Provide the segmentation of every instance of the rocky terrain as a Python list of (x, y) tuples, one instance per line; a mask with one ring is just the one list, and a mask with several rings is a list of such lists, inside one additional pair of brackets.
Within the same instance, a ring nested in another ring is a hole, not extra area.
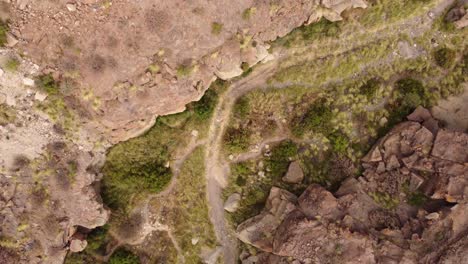
[[(123, 0), (0, 0), (0, 263), (110, 263), (115, 264), (162, 263), (419, 263), (462, 263), (467, 252), (466, 201), (468, 130), (467, 5), (465, 0), (267, 0), (263, 1), (149, 0), (135, 1)], [(407, 122), (400, 123), (412, 110)], [(369, 150), (379, 136), (380, 140)]]
[(336, 192), (332, 193), (317, 184), (310, 185), (299, 197), (285, 190), (275, 187), (271, 189), (265, 208), (262, 213), (240, 224), (237, 229), (239, 239), (254, 246), (264, 252), (252, 257), (245, 253), (242, 263), (282, 263), (283, 258), (291, 257), (302, 263), (464, 263), (467, 252), (467, 237), (468, 227), (466, 221), (468, 182), (468, 134), (439, 128), (438, 123), (425, 108), (419, 108), (408, 117), (409, 121), (399, 124), (376, 143), (370, 151), (362, 160), (364, 171), (360, 177), (347, 179)]
[[(285, 35), (302, 24), (317, 21), (323, 16), (338, 21), (342, 12), (350, 8), (365, 8), (367, 4), (363, 0), (329, 1), (298, 1), (294, 0), (270, 1), (213, 1), (138, 1), (44, 1), (40, 3), (27, 0), (19, 0), (10, 5), (11, 31), (17, 41), (15, 47), (39, 64), (43, 66), (45, 71), (54, 72), (56, 78), (69, 79), (71, 86), (69, 94), (79, 102), (95, 127), (113, 142), (121, 141), (139, 134), (153, 124), (155, 116), (182, 111), (187, 103), (199, 99), (215, 78), (228, 79), (242, 74), (241, 63), (252, 66), (261, 61), (270, 59), (267, 42)], [(48, 30), (37, 30), (38, 26)]]

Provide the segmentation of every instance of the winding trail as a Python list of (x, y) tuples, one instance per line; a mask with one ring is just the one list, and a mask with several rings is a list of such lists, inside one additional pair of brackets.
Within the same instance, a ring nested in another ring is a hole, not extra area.
[(252, 74), (232, 84), (220, 99), (214, 113), (209, 129), (209, 133), (206, 148), (205, 165), (207, 185), (207, 189), (206, 193), (209, 206), (209, 215), (215, 231), (218, 240), (221, 244), (225, 264), (234, 264), (237, 260), (237, 240), (233, 231), (226, 223), (224, 208), (224, 202), (222, 198), (222, 189), (228, 185), (229, 164), (221, 157), (222, 141), (223, 134), (228, 123), (232, 108), (237, 98), (249, 91), (262, 86), (266, 86), (266, 80), (273, 74), (277, 64), (277, 60), (258, 66)]
[[(309, 46), (287, 50), (283, 49), (279, 51), (275, 60), (256, 66), (250, 75), (234, 82), (220, 98), (210, 125), (206, 148), (205, 164), (207, 185), (206, 193), (209, 206), (209, 215), (218, 240), (222, 247), (224, 263), (229, 264), (237, 263), (237, 240), (233, 230), (226, 222), (222, 190), (228, 184), (229, 162), (222, 157), (222, 138), (229, 121), (233, 105), (237, 98), (254, 89), (268, 87), (279, 89), (285, 88), (291, 85), (303, 85), (309, 87), (310, 83), (278, 83), (270, 85), (266, 82), (279, 68), (280, 62), (285, 62), (286, 65), (300, 61), (318, 59), (321, 55), (308, 51), (317, 44)], [(377, 29), (374, 33), (381, 39), (397, 34), (403, 29), (413, 36), (420, 35), (429, 30), (432, 24), (454, 0), (440, 0), (432, 10), (433, 18), (429, 17), (425, 12), (406, 21), (402, 21)], [(262, 152), (252, 152), (242, 154), (234, 158), (231, 162), (239, 162), (255, 156)], [(268, 143), (280, 141), (284, 138), (279, 135), (260, 144), (262, 149)], [(353, 49), (351, 46), (347, 46), (342, 50), (331, 51), (333, 55), (343, 53)], [(350, 40), (357, 38), (359, 34), (349, 36)], [(357, 41), (359, 47), (368, 44)], [(395, 58), (390, 58), (384, 63), (391, 63)], [(288, 58), (295, 58), (291, 63)], [(368, 41), (376, 41), (375, 38)]]

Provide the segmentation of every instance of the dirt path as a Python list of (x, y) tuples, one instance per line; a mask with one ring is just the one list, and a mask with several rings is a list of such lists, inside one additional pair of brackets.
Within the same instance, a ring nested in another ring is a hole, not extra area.
[(221, 153), (222, 136), (228, 123), (233, 105), (237, 98), (249, 91), (262, 86), (266, 85), (266, 81), (272, 74), (277, 64), (277, 60), (272, 62), (258, 66), (252, 74), (232, 84), (220, 99), (218, 105), (215, 110), (209, 130), (206, 152), (205, 163), (207, 186), (207, 198), (209, 206), (209, 214), (218, 240), (221, 244), (224, 258), (224, 263), (229, 264), (237, 263), (237, 240), (233, 231), (228, 226), (225, 219), (224, 210), (224, 202), (222, 198), (222, 190), (227, 184), (227, 178), (229, 171), (229, 164), (222, 158)]
[[(222, 189), (227, 185), (229, 172), (229, 163), (222, 158), (221, 151), (222, 137), (229, 120), (232, 108), (237, 98), (249, 91), (259, 88), (267, 86), (266, 80), (273, 75), (280, 61), (285, 61), (292, 57), (303, 57), (299, 60), (310, 59), (318, 55), (310, 52), (305, 56), (299, 49), (293, 50), (282, 50), (274, 61), (256, 67), (252, 73), (247, 77), (234, 82), (220, 99), (212, 120), (209, 130), (205, 162), (207, 185), (207, 198), (209, 206), (209, 214), (218, 240), (221, 244), (223, 250), (224, 262), (227, 264), (236, 263), (237, 259), (237, 241), (234, 232), (227, 224), (225, 219), (224, 204), (222, 197)], [(394, 34), (403, 27), (407, 30), (411, 31), (412, 35), (420, 35), (430, 28), (430, 26), (435, 19), (429, 18), (426, 12), (409, 20), (390, 25)], [(454, 0), (441, 1), (434, 7), (432, 11), (435, 17), (439, 16)], [(256, 156), (260, 152), (252, 152), (242, 154), (234, 158), (232, 162), (242, 161)], [(276, 137), (261, 143), (261, 149), (269, 142), (276, 142), (284, 138), (280, 136)], [(274, 88), (281, 89), (293, 84), (291, 83), (280, 84), (268, 85)], [(376, 31), (388, 32), (385, 28)], [(394, 59), (390, 59), (385, 63), (391, 63)], [(305, 51), (307, 47), (302, 49)], [(311, 84), (303, 84), (309, 86)]]

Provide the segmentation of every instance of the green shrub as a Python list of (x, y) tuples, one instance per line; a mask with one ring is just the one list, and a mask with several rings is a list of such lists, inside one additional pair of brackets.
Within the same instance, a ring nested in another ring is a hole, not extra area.
[(16, 58), (12, 58), (8, 60), (7, 61), (5, 65), (5, 69), (8, 71), (13, 72), (17, 71), (18, 67), (19, 67), (20, 63)]
[(212, 34), (217, 35), (218, 35), (222, 32), (223, 26), (223, 24), (217, 22), (213, 22), (212, 24), (212, 28), (211, 30)]
[(428, 197), (421, 192), (419, 191), (415, 191), (417, 192), (410, 193), (408, 196), (408, 204), (412, 205), (413, 206), (420, 207), (425, 204), (428, 200)]
[(242, 17), (244, 20), (248, 20), (252, 17), (251, 16), (255, 14), (256, 10), (256, 8), (254, 7), (250, 7), (252, 8), (248, 8), (244, 10), (242, 14)]
[(115, 251), (109, 259), (108, 263), (111, 264), (139, 264), (140, 262), (139, 257), (133, 254), (132, 252), (125, 249), (117, 249), (119, 250)]
[(193, 109), (196, 117), (200, 120), (204, 121), (210, 119), (214, 111), (214, 109), (218, 100), (218, 96), (217, 92), (212, 89), (208, 89), (205, 93), (203, 97), (198, 101), (193, 103), (188, 106), (189, 109)]
[(177, 69), (177, 76), (180, 77), (186, 77), (192, 74), (194, 67), (190, 65), (180, 65)]
[(108, 237), (107, 236), (109, 228), (109, 227), (106, 223), (106, 225), (93, 229), (88, 235), (86, 239), (88, 243), (87, 248), (86, 246), (86, 251), (89, 251), (98, 253), (105, 254), (105, 248), (107, 241)]
[(245, 119), (248, 115), (250, 111), (249, 101), (247, 97), (246, 96), (242, 96), (236, 100), (233, 110), (234, 117), (241, 119)]
[(380, 86), (380, 83), (378, 79), (377, 79), (374, 78), (367, 81), (359, 88), (361, 94), (365, 95), (368, 99), (370, 99), (374, 98)]
[(336, 22), (332, 22), (324, 18), (321, 19), (321, 20), (315, 23), (298, 28), (298, 29), (301, 33), (303, 39), (307, 41), (315, 40), (324, 37), (332, 37), (337, 36), (340, 31), (340, 28), (338, 23)]
[(447, 69), (452, 67), (454, 63), (456, 55), (455, 51), (445, 47), (444, 47), (437, 49), (434, 53), (434, 58), (436, 62), (437, 65), (443, 68)]
[(297, 136), (301, 136), (307, 132), (310, 131), (322, 133), (326, 135), (330, 133), (332, 128), (330, 124), (333, 114), (329, 106), (327, 106), (324, 99), (320, 99), (313, 103), (313, 104), (302, 117), (295, 118), (292, 123), (292, 132)]
[(280, 144), (272, 148), (270, 157), (265, 160), (265, 165), (269, 170), (268, 174), (270, 175), (272, 179), (278, 179), (283, 176), (287, 171), (290, 162), (297, 156), (298, 148), (296, 144), (290, 140), (286, 140), (281, 142)]
[(247, 62), (243, 62), (241, 65), (241, 70), (242, 68), (243, 72), (241, 76), (241, 77), (245, 77), (249, 75), (253, 70), (252, 66), (251, 68), (250, 66)]
[(96, 259), (90, 255), (85, 252), (74, 253), (70, 252), (69, 252), (66, 257), (64, 263), (65, 264), (83, 264), (96, 263)]
[(349, 140), (347, 136), (340, 132), (334, 132), (336, 133), (332, 133), (328, 138), (330, 141), (332, 148), (333, 151), (339, 154), (346, 154), (347, 150), (350, 145)]
[(0, 19), (0, 47), (4, 47), (7, 42), (7, 35), (8, 29), (7, 24)]
[(401, 102), (402, 106), (406, 108), (410, 111), (420, 105), (425, 105), (427, 97), (426, 90), (423, 85), (421, 81), (409, 78), (404, 78), (406, 79), (401, 79), (396, 82), (395, 87), (400, 93)]
[(48, 94), (50, 95), (54, 95), (58, 94), (59, 90), (59, 87), (57, 82), (56, 82), (51, 74), (46, 74), (44, 75), (38, 76), (36, 80), (37, 86)]
[(6, 105), (7, 104), (4, 104), (0, 105), (0, 125), (4, 126), (5, 125), (14, 122), (16, 119), (16, 113), (15, 109), (11, 107)]
[(233, 127), (228, 127), (224, 135), (224, 141), (226, 145), (227, 150), (233, 153), (238, 153), (246, 151), (250, 144), (250, 131), (248, 131), (248, 129), (237, 128)]
[[(101, 193), (104, 201), (109, 207), (115, 210), (122, 210), (125, 212), (129, 204), (133, 194), (156, 193), (160, 191), (167, 185), (172, 176), (170, 168), (166, 167), (166, 163), (169, 159), (168, 146), (151, 136), (141, 136), (116, 145), (110, 149), (107, 155), (106, 162), (103, 168), (104, 177), (102, 181), (102, 189)], [(155, 126), (164, 129), (161, 124), (157, 122)]]

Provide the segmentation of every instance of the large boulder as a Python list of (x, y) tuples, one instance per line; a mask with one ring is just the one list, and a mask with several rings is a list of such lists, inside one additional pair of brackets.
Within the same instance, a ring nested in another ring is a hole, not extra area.
[[(445, 263), (462, 260), (466, 243), (463, 238), (468, 232), (467, 210), (468, 196), (467, 134), (444, 129), (431, 131), (424, 124), (429, 120), (434, 120), (433, 125), (438, 123), (425, 108), (419, 108), (407, 118), (411, 120), (398, 125), (385, 136), (381, 138), (363, 159), (362, 164), (365, 169), (361, 177), (346, 179), (334, 194), (318, 184), (311, 184), (297, 200), (297, 206), (292, 195), (282, 189), (273, 188), (265, 209), (261, 214), (250, 219), (239, 226), (242, 240), (264, 251), (280, 256), (298, 260), (305, 263), (409, 263), (437, 263), (440, 258)], [(456, 256), (450, 256), (447, 251), (456, 252)]]
[(304, 173), (300, 165), (299, 161), (295, 161), (291, 162), (288, 168), (288, 170), (286, 174), (282, 179), (284, 182), (296, 184), (297, 183), (301, 183), (304, 177)]
[(264, 209), (261, 214), (249, 219), (242, 223), (237, 228), (237, 235), (240, 240), (246, 243), (250, 244), (267, 252), (271, 252), (273, 248), (273, 236), (278, 226), (289, 213), (295, 209), (297, 200), (297, 197), (285, 190), (275, 187), (274, 186), (271, 190)]

